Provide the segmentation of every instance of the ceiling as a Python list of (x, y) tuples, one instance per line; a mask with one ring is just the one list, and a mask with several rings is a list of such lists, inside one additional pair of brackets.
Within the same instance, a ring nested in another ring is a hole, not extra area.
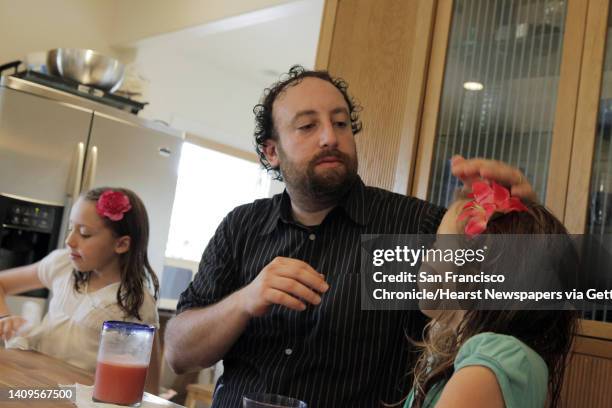
[(213, 64), (224, 69), (242, 73), (250, 78), (267, 83), (289, 68), (293, 64), (298, 63), (311, 68), (314, 64), (322, 14), (323, 0), (303, 0), (288, 2), (284, 4), (224, 19), (172, 33), (150, 38), (139, 42), (138, 47), (154, 47), (159, 53), (166, 53), (184, 58), (195, 64)]

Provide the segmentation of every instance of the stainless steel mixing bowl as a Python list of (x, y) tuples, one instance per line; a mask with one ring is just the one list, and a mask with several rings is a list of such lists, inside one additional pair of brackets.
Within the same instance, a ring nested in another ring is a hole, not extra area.
[(113, 92), (119, 88), (124, 77), (125, 66), (116, 59), (103, 55), (95, 51), (87, 49), (78, 49), (58, 48), (48, 52), (47, 57), (47, 67), (50, 73), (68, 79), (109, 92)]

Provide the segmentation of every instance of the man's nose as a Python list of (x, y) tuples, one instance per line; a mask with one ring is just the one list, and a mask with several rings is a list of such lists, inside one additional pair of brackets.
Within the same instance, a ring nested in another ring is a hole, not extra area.
[(333, 126), (333, 122), (329, 121), (324, 125), (320, 134), (320, 147), (335, 148), (338, 144), (338, 140), (335, 127)]

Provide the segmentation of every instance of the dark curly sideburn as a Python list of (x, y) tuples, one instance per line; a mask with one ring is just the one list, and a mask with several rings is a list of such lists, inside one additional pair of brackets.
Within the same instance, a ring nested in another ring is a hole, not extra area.
[(271, 166), (263, 151), (264, 146), (266, 141), (270, 139), (277, 140), (277, 135), (273, 121), (272, 109), (274, 101), (288, 86), (294, 86), (301, 82), (304, 78), (311, 77), (318, 78), (334, 85), (341, 93), (348, 106), (349, 110), (352, 131), (354, 136), (362, 130), (362, 124), (359, 118), (359, 113), (362, 108), (355, 99), (348, 94), (348, 84), (343, 79), (331, 76), (328, 71), (318, 70), (308, 70), (299, 65), (295, 65), (290, 68), (288, 73), (283, 75), (279, 81), (275, 83), (269, 88), (265, 89), (260, 103), (255, 106), (253, 110), (255, 117), (255, 129), (254, 133), (255, 141), (255, 149), (263, 168), (272, 173), (275, 180), (283, 181), (281, 173), (279, 169)]
[[(130, 250), (120, 255), (121, 280), (117, 295), (117, 302), (126, 318), (131, 317), (142, 320), (139, 312), (144, 300), (145, 283), (149, 285), (153, 291), (153, 297), (157, 299), (159, 288), (159, 282), (149, 262), (147, 249), (149, 237), (149, 222), (147, 212), (143, 202), (133, 191), (122, 188), (101, 187), (91, 190), (82, 195), (83, 199), (95, 203), (106, 190), (119, 191), (128, 197), (132, 208), (126, 212), (120, 221), (112, 221), (106, 217), (102, 217), (105, 224), (112, 232), (115, 237), (131, 236)], [(75, 292), (79, 292), (84, 289), (91, 275), (90, 273), (73, 270)]]

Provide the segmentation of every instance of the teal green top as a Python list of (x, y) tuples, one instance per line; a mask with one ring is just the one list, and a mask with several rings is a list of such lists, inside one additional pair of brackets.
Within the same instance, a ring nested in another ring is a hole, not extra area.
[[(483, 366), (489, 368), (495, 375), (501, 389), (506, 408), (543, 408), (546, 399), (548, 380), (548, 369), (543, 359), (532, 349), (515, 337), (488, 332), (476, 335), (467, 340), (459, 350), (454, 362), (454, 372), (468, 366)], [(426, 397), (424, 407), (429, 408), (435, 406), (444, 388), (444, 384), (436, 384), (428, 393)], [(411, 391), (403, 408), (410, 408), (412, 404), (414, 391)]]

